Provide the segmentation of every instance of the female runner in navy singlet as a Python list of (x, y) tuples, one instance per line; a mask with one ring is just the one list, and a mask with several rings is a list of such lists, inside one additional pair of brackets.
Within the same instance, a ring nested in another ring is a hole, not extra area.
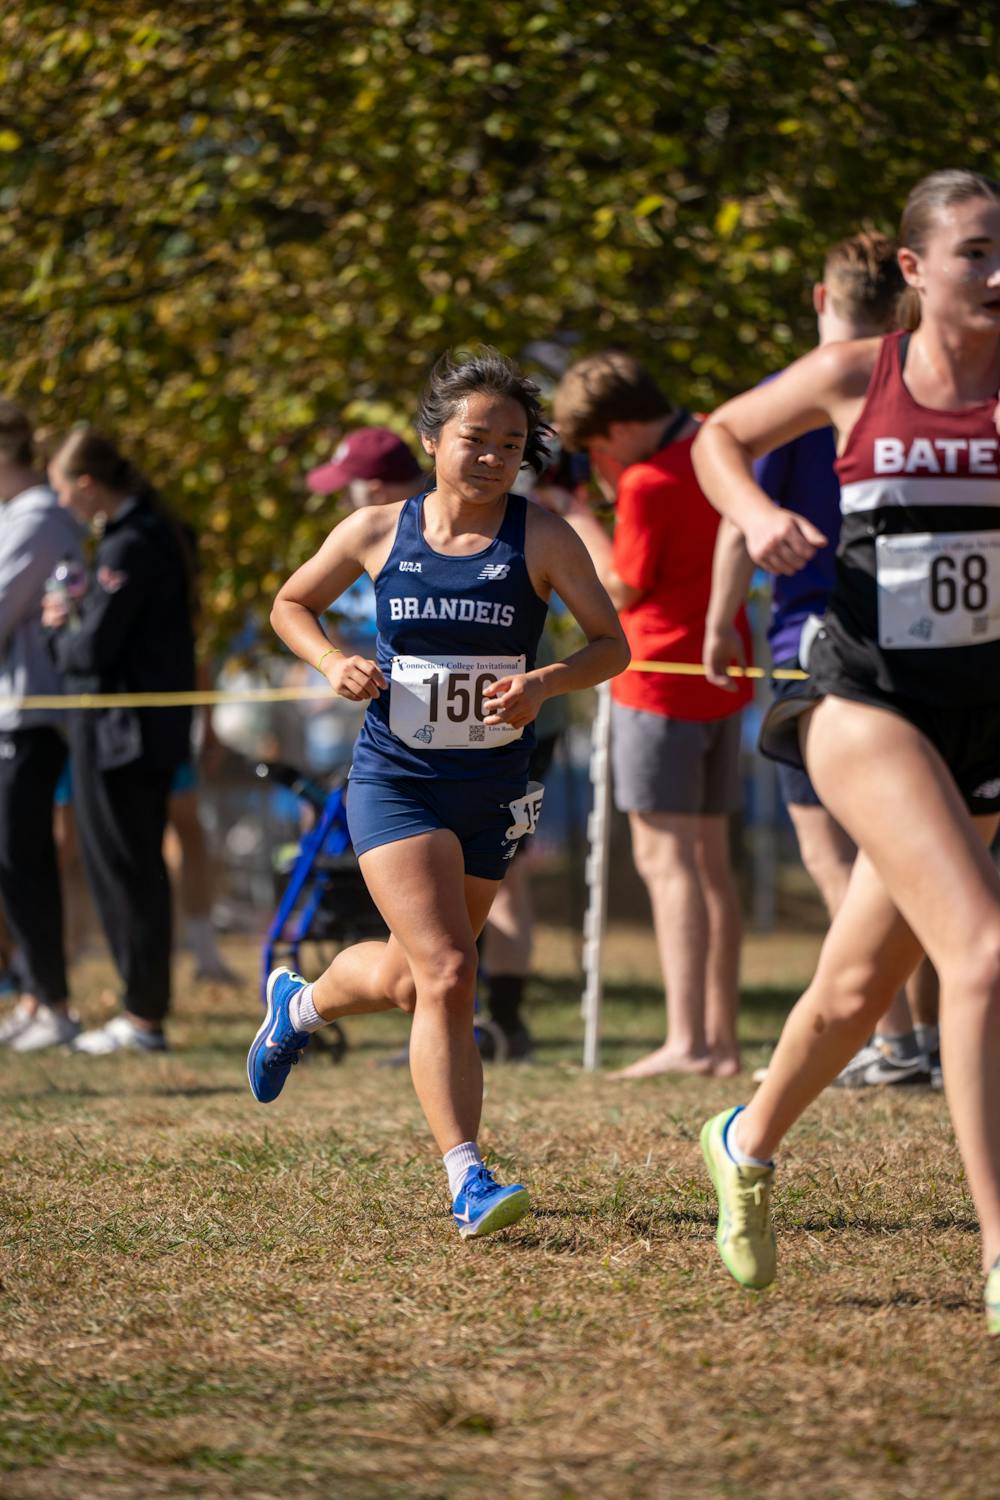
[[(461, 363), (446, 356), (433, 368), (415, 424), (436, 469), (432, 489), (399, 503), (358, 510), (336, 526), (322, 547), (280, 590), (271, 615), (275, 629), (292, 650), (323, 672), (336, 695), (369, 704), (355, 749), (347, 800), (348, 823), (364, 880), (391, 933), (388, 943), (364, 942), (343, 950), (314, 985), (282, 968), (268, 978), (266, 1016), (247, 1057), (251, 1090), (261, 1103), (275, 1099), (314, 1029), (347, 1015), (399, 1007), (413, 1013), (409, 1058), (414, 1087), (447, 1169), (455, 1222), (463, 1237), (486, 1234), (517, 1221), (530, 1206), (523, 1186), (501, 1186), (483, 1165), (477, 1145), (483, 1096), (482, 1065), (472, 1032), (477, 939), (518, 839), (535, 827), (541, 791), (526, 782), (534, 719), (547, 697), (595, 685), (625, 669), (629, 654), (617, 617), (582, 544), (564, 521), (512, 492), (523, 464), (542, 469), (546, 458), (538, 388), (496, 351), (485, 349)], [(374, 580), (378, 631), (375, 660), (341, 655), (326, 641), (317, 619), (365, 571)], [(588, 644), (563, 661), (536, 669), (534, 661), (550, 594), (554, 589), (576, 617)]]
[(802, 758), (824, 804), (860, 847), (848, 890), (824, 943), (816, 975), (789, 1017), (763, 1085), (745, 1110), (727, 1110), (705, 1125), (701, 1141), (721, 1204), (717, 1243), (728, 1270), (747, 1287), (766, 1287), (776, 1271), (768, 1202), (774, 1152), (790, 1126), (853, 1055), (926, 949), (941, 979), (941, 1040), (945, 1091), (982, 1234), (988, 1329), (1000, 1334), (1000, 883), (988, 850), (1000, 809), (1000, 449), (996, 427), (1000, 361), (1000, 184), (966, 171), (945, 171), (924, 178), (910, 194), (901, 225), (899, 260), (906, 283), (901, 333), (826, 346), (806, 356), (777, 379), (722, 406), (703, 428), (693, 454), (708, 498), (744, 532), (752, 558), (770, 570), (789, 575), (804, 565), (825, 540), (807, 520), (775, 506), (752, 480), (751, 460), (808, 430), (832, 423), (837, 431), (843, 521), (834, 593), (807, 666), (812, 676), (802, 696), (774, 706), (762, 731), (762, 749), (780, 759)]

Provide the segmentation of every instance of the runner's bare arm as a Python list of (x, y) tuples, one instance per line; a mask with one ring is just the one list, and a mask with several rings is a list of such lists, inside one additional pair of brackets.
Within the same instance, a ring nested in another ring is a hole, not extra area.
[(743, 642), (734, 624), (738, 611), (746, 600), (754, 570), (754, 564), (747, 551), (743, 535), (732, 522), (723, 517), (718, 530), (713, 560), (711, 595), (706, 616), (702, 658), (708, 682), (729, 691), (736, 691), (737, 683), (726, 674), (729, 665), (746, 665)]
[(528, 507), (526, 554), (533, 585), (543, 599), (554, 589), (570, 610), (587, 639), (587, 644), (568, 658), (522, 675), (502, 679), (487, 689), (484, 695), (493, 706), (483, 722), (520, 726), (533, 721), (545, 699), (564, 692), (590, 687), (617, 675), (628, 665), (629, 651), (616, 610), (601, 583), (585, 545), (565, 521), (534, 505)]
[(399, 505), (367, 507), (351, 514), (336, 526), (316, 554), (301, 566), (280, 589), (269, 616), (275, 632), (300, 658), (320, 670), (338, 695), (359, 702), (377, 695), (386, 685), (384, 676), (373, 661), (359, 656), (344, 656), (330, 649), (329, 640), (319, 624), (319, 616), (366, 570), (374, 576), (383, 563), (397, 524)]
[(693, 447), (693, 461), (700, 484), (712, 504), (742, 531), (752, 560), (779, 574), (792, 574), (804, 566), (827, 539), (805, 518), (779, 508), (753, 480), (753, 460), (811, 430), (833, 424), (843, 435), (849, 432), (860, 411), (878, 349), (879, 339), (825, 345), (806, 355), (773, 380), (725, 403), (704, 422)]

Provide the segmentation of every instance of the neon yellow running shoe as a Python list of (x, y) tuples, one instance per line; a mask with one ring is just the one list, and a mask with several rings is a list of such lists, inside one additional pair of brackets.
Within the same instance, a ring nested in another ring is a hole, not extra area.
[(1000, 1336), (1000, 1257), (997, 1258), (987, 1277), (985, 1289), (985, 1303), (987, 1330), (987, 1334)]
[[(706, 1122), (701, 1131), (701, 1146), (719, 1202), (716, 1244), (723, 1261), (732, 1276), (744, 1287), (760, 1291), (770, 1285), (776, 1273), (776, 1244), (770, 1217), (770, 1193), (774, 1175), (773, 1167), (734, 1164), (725, 1147), (725, 1131), (737, 1108), (722, 1112)], [(1000, 1298), (1000, 1276), (998, 1272), (997, 1285)]]

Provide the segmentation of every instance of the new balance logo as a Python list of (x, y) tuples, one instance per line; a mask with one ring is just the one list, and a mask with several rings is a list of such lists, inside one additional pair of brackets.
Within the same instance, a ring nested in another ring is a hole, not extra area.
[(399, 562), (399, 572), (420, 573), (423, 567), (419, 561), (408, 561), (404, 560)]
[(484, 581), (500, 581), (508, 576), (510, 569), (509, 565), (501, 564), (485, 564), (477, 579)]

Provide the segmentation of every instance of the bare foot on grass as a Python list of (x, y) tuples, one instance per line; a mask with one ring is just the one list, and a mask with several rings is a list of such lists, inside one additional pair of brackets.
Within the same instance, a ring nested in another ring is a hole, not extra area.
[(737, 1047), (714, 1048), (711, 1055), (712, 1065), (712, 1075), (718, 1078), (729, 1078), (739, 1075), (742, 1067), (740, 1054)]
[(707, 1075), (713, 1071), (713, 1058), (708, 1054), (691, 1054), (678, 1051), (665, 1044), (659, 1048), (640, 1058), (625, 1068), (608, 1075), (613, 1080), (630, 1080), (666, 1074), (686, 1074)]

